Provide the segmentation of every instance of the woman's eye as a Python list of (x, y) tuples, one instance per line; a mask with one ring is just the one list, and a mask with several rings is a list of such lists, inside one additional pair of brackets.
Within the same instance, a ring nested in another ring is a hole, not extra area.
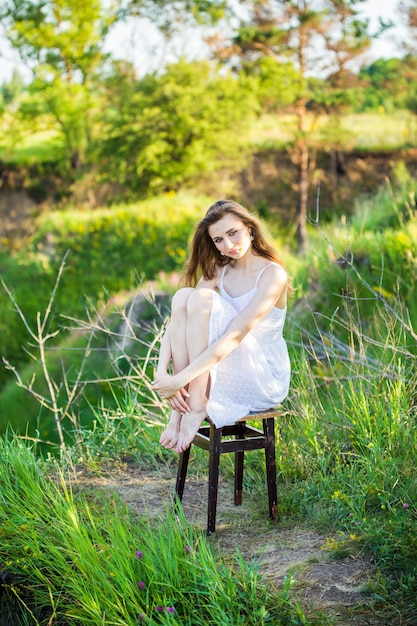
[(230, 231), (229, 235), (232, 236), (234, 236), (235, 235), (237, 231), (235, 230), (231, 231)]

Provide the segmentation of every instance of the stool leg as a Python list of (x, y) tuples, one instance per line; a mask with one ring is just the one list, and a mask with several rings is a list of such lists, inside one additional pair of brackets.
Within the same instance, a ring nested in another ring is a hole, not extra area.
[(274, 418), (263, 419), (263, 428), (266, 441), (265, 442), (265, 450), (266, 470), (268, 491), (269, 503), (269, 512), (271, 520), (276, 520), (278, 517), (277, 492), (276, 469), (275, 431), (274, 430)]
[(217, 428), (212, 423), (210, 426), (210, 443), (209, 466), (208, 489), (208, 508), (207, 531), (207, 536), (215, 532), (218, 488), (219, 474), (219, 468), (221, 448), (221, 440), (222, 428)]
[[(234, 505), (241, 505), (242, 503), (243, 482), (244, 460), (244, 450), (240, 450), (235, 452), (235, 464), (234, 487)], [(236, 438), (244, 438), (245, 424), (242, 422), (236, 424), (237, 428), (236, 433)]]
[(175, 490), (176, 495), (181, 502), (183, 496), (184, 488), (187, 472), (189, 457), (190, 456), (191, 444), (185, 451), (180, 454)]

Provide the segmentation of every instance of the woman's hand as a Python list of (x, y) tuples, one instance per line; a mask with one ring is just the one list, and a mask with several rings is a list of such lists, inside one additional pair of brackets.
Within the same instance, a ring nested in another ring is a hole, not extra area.
[(168, 374), (158, 374), (152, 384), (152, 388), (157, 391), (162, 398), (167, 400), (172, 408), (182, 413), (186, 413), (190, 411), (190, 408), (185, 399), (190, 397), (185, 388), (179, 385), (176, 377)]

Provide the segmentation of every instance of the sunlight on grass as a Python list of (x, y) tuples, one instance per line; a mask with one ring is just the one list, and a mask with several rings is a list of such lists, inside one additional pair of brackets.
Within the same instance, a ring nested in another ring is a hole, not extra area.
[(150, 625), (167, 624), (174, 626), (204, 626), (208, 624), (258, 626), (269, 623), (280, 624), (281, 617), (295, 626), (306, 624), (301, 608), (292, 599), (288, 584), (281, 594), (271, 595), (262, 581), (254, 563), (247, 564), (238, 551), (227, 565), (215, 553), (203, 533), (187, 526), (184, 516), (179, 509), (167, 510), (165, 519), (155, 520), (134, 516), (117, 496), (86, 489), (80, 491), (71, 477), (71, 469), (66, 473), (58, 463), (50, 462), (45, 465), (37, 460), (30, 448), (14, 439), (0, 442), (0, 520), (2, 529), (0, 564), (3, 577), (7, 571), (8, 585), (3, 590), (1, 605), (3, 615), (13, 616), (13, 625), (22, 624), (29, 613), (36, 624), (48, 623), (107, 624), (128, 626), (143, 622)]
[[(340, 117), (340, 127), (330, 119), (324, 116), (317, 118), (312, 115), (308, 116), (309, 140), (323, 141), (329, 131), (326, 125), (330, 122), (332, 135), (339, 133), (339, 141), (344, 149), (382, 150), (395, 149), (416, 144), (417, 138), (417, 129), (416, 116), (407, 111), (401, 111), (391, 115), (373, 113), (347, 114)], [(264, 114), (253, 123), (248, 131), (248, 141), (251, 145), (264, 149), (285, 149), (286, 144), (294, 139), (297, 128), (297, 118), (293, 115), (280, 115)]]
[(408, 111), (400, 111), (394, 114), (366, 114), (346, 115), (342, 117), (342, 126), (353, 133), (356, 139), (355, 144), (357, 148), (368, 150), (371, 149), (391, 149), (417, 145), (417, 120), (415, 115)]
[(6, 160), (13, 164), (24, 165), (28, 165), (36, 163), (55, 162), (61, 158), (63, 149), (63, 144), (62, 140), (57, 132), (53, 130), (42, 130), (22, 137), (12, 148), (0, 143), (0, 159)]
[[(394, 114), (375, 113), (345, 114), (341, 116), (339, 129), (340, 139), (345, 149), (381, 150), (396, 149), (417, 144), (417, 131), (416, 116), (407, 111), (400, 111)], [(21, 137), (12, 147), (7, 147), (4, 140), (0, 147), (0, 158), (16, 164), (26, 165), (38, 162), (55, 161), (60, 158), (63, 147), (62, 141), (55, 130), (42, 130)], [(286, 145), (294, 139), (297, 127), (297, 120), (294, 115), (278, 114), (264, 114), (251, 124), (245, 137), (240, 137), (240, 141), (261, 149), (285, 149)], [(330, 120), (333, 134), (337, 128), (329, 118), (322, 116), (318, 118), (310, 114), (309, 118), (309, 138), (321, 142), (327, 133), (326, 127)]]
[[(311, 227), (311, 248), (305, 258), (287, 259), (298, 291), (290, 303), (286, 333), (292, 364), (291, 389), (282, 419), (277, 425), (277, 467), (281, 524), (291, 526), (301, 520), (326, 536), (322, 544), (333, 558), (362, 555), (373, 561), (376, 583), (368, 604), (377, 603), (386, 624), (395, 612), (402, 623), (412, 623), (417, 609), (415, 592), (417, 576), (417, 487), (414, 470), (417, 456), (416, 295), (417, 239), (416, 184), (403, 163), (393, 170), (393, 182), (385, 185), (374, 198), (358, 203), (351, 219)], [(83, 424), (61, 458), (52, 458), (53, 448), (32, 447), (11, 434), (2, 438), (0, 448), (0, 572), (6, 583), (6, 600), (22, 617), (22, 626), (34, 615), (33, 623), (65, 623), (73, 618), (80, 624), (114, 623), (124, 626), (141, 622), (156, 624), (242, 626), (324, 624), (320, 617), (306, 617), (286, 581), (274, 595), (259, 575), (255, 563), (245, 563), (240, 554), (220, 555), (199, 530), (188, 527), (181, 512), (168, 509), (166, 517), (152, 522), (135, 514), (114, 495), (77, 483), (75, 467), (91, 472), (110, 472), (119, 463), (134, 459), (136, 471), (163, 471), (177, 459), (157, 443), (167, 409), (146, 383), (153, 371), (161, 324), (161, 310), (132, 315), (136, 292), (123, 289), (109, 310), (92, 308), (88, 320), (71, 319), (76, 334), (90, 327), (96, 338), (94, 368), (103, 402), (94, 397), (93, 417)], [(128, 237), (121, 225), (131, 226), (135, 215), (142, 211), (157, 220), (157, 206), (163, 207), (160, 225), (172, 228), (180, 206), (195, 217), (200, 209), (198, 201), (169, 195), (133, 207), (115, 206), (114, 221), (108, 221), (109, 210), (96, 211), (97, 223), (70, 210), (45, 219), (44, 228), (65, 243), (69, 232), (85, 234), (90, 249), (99, 233), (110, 233), (109, 243), (117, 248), (115, 223), (120, 225), (125, 255), (120, 267), (125, 268)], [(251, 453), (245, 461), (245, 487), (255, 500), (265, 489), (264, 456)], [(152, 221), (149, 237), (160, 245), (163, 235)], [(222, 463), (225, 478), (231, 481), (233, 460)], [(72, 380), (77, 369), (76, 360), (63, 371)], [(203, 475), (206, 467), (197, 456), (192, 466)], [(100, 360), (115, 368), (107, 380), (108, 370), (100, 369)], [(87, 263), (84, 270), (91, 281), (93, 263)], [(47, 359), (51, 369), (59, 350)], [(60, 347), (71, 355), (69, 342)], [(115, 401), (109, 405), (113, 388)]]

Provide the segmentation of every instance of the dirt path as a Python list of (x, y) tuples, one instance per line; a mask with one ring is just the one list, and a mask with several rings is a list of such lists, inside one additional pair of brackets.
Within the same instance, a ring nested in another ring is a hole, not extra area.
[[(291, 574), (295, 580), (295, 592), (298, 600), (306, 612), (319, 609), (331, 617), (335, 626), (377, 626), (394, 625), (393, 619), (386, 622), (367, 606), (366, 586), (372, 581), (373, 571), (372, 564), (363, 558), (346, 558), (332, 560), (326, 545), (326, 537), (305, 526), (287, 527), (283, 522), (271, 523), (267, 518), (267, 505), (265, 501), (265, 521), (260, 513), (254, 517), (254, 509), (249, 495), (240, 507), (233, 506), (233, 486), (230, 481), (223, 479), (220, 483), (219, 490), (216, 532), (211, 539), (222, 554), (233, 556), (238, 548), (247, 561), (256, 559), (261, 573), (272, 591), (281, 589), (285, 576)], [(95, 477), (79, 475), (78, 480), (81, 484), (115, 490), (134, 511), (154, 517), (165, 516), (165, 506), (170, 503), (175, 486), (175, 469), (164, 469), (163, 475), (147, 472), (132, 466), (127, 466), (116, 475)], [(186, 519), (195, 526), (204, 529), (206, 525), (207, 481), (190, 476), (187, 480), (183, 502)]]

